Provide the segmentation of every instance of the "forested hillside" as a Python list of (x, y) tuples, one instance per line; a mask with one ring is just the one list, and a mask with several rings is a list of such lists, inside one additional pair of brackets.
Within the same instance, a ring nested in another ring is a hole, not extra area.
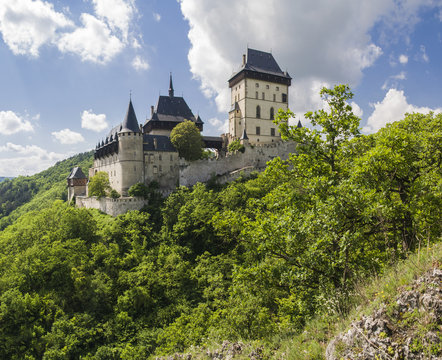
[(53, 201), (57, 199), (66, 200), (67, 196), (66, 179), (70, 172), (74, 166), (80, 166), (86, 173), (88, 168), (92, 166), (93, 156), (93, 152), (89, 152), (79, 154), (62, 161), (58, 162), (50, 168), (32, 176), (22, 176), (12, 179), (6, 179), (0, 183), (0, 230), (10, 224), (21, 215), (31, 210), (43, 209), (50, 206)]
[[(442, 114), (409, 114), (404, 120), (388, 125), (375, 134), (366, 136), (359, 134), (359, 121), (347, 103), (352, 95), (346, 86), (337, 86), (334, 90), (323, 89), (321, 94), (331, 109), (306, 114), (317, 130), (288, 126), (289, 112), (279, 114), (278, 119), (283, 138), (298, 141), (297, 152), (288, 161), (272, 160), (265, 172), (251, 179), (242, 179), (223, 187), (199, 184), (190, 189), (180, 187), (162, 203), (154, 204), (145, 212), (135, 211), (113, 218), (95, 211), (75, 208), (61, 201), (54, 202), (50, 208), (25, 214), (0, 234), (0, 358), (11, 359), (141, 359), (183, 351), (190, 347), (228, 340), (270, 345), (276, 351), (281, 339), (291, 339), (304, 331), (307, 323), (316, 317), (337, 319), (351, 311), (356, 286), (370, 276), (382, 274), (390, 266), (413, 252), (441, 240), (441, 172)], [(278, 358), (296, 358), (295, 354), (286, 354)]]

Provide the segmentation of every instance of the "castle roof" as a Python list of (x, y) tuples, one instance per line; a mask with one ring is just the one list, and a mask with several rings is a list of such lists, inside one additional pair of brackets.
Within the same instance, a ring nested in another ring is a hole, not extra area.
[(128, 109), (124, 121), (123, 119), (122, 128), (119, 130), (122, 132), (140, 132), (140, 130), (139, 126), (133, 106), (131, 101), (130, 99)]
[(246, 132), (246, 130), (244, 127), (242, 135), (240, 139), (241, 140), (247, 140), (249, 139)]
[(169, 137), (164, 135), (159, 135), (143, 134), (143, 150), (146, 151), (156, 151), (173, 152), (177, 152), (177, 151), (171, 142)]
[(247, 49), (247, 60), (240, 70), (229, 79), (229, 86), (231, 87), (244, 78), (244, 77), (270, 81), (283, 84), (290, 85), (292, 79), (288, 73), (282, 71), (271, 53), (261, 51), (253, 49)]
[(67, 179), (83, 179), (87, 178), (83, 172), (82, 171), (80, 167), (74, 167), (71, 172)]
[(172, 81), (172, 77), (170, 77), (169, 92), (169, 96), (159, 96), (159, 98), (155, 109), (151, 117), (144, 125), (145, 132), (149, 132), (151, 129), (158, 128), (172, 130), (177, 124), (187, 120), (193, 121), (198, 127), (201, 132), (203, 123), (203, 122), (199, 116), (197, 117), (193, 114), (183, 97), (174, 96), (174, 93)]

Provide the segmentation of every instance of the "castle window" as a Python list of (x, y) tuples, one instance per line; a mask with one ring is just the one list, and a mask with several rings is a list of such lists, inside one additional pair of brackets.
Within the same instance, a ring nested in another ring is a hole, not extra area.
[(162, 172), (162, 167), (163, 166), (159, 165), (159, 172)]
[(259, 88), (259, 83), (255, 83), (255, 87), (258, 88)]
[(282, 97), (282, 102), (285, 103), (287, 102), (287, 94), (284, 94), (283, 92)]
[(276, 90), (277, 91), (279, 91), (279, 87), (277, 85)]
[(256, 108), (256, 118), (260, 118), (261, 116), (261, 110), (259, 104)]
[(274, 109), (272, 106), (270, 109), (270, 120), (273, 120), (274, 118)]
[(256, 128), (256, 135), (260, 135), (260, 128), (258, 125)]
[(269, 85), (266, 85), (266, 89), (269, 89)]
[(262, 100), (265, 100), (265, 94), (266, 93), (262, 92)]
[(271, 135), (271, 136), (275, 136), (275, 129), (273, 128), (270, 129)]
[(276, 102), (276, 94), (273, 94), (273, 101)]
[(150, 158), (149, 162), (151, 163), (154, 163), (154, 154), (149, 154), (149, 160)]
[(162, 156), (163, 155), (159, 154), (159, 161), (162, 161)]
[(258, 91), (256, 91), (255, 96), (257, 100), (258, 98)]
[(158, 173), (158, 169), (156, 165), (154, 165), (153, 168), (153, 173), (156, 174)]

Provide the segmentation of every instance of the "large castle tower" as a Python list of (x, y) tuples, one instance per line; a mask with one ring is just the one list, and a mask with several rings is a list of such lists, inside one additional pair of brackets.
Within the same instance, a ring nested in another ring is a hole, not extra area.
[(247, 49), (247, 56), (243, 54), (243, 61), (241, 69), (229, 79), (229, 86), (231, 90), (231, 109), (229, 113), (229, 133), (233, 138), (238, 139), (243, 136), (244, 130), (251, 144), (268, 143), (279, 141), (280, 137), (277, 127), (272, 121), (280, 108), (287, 111), (288, 105), (288, 90), (291, 83), (291, 78), (287, 72), (282, 72), (279, 66), (273, 57), (271, 53), (264, 52), (252, 49)]

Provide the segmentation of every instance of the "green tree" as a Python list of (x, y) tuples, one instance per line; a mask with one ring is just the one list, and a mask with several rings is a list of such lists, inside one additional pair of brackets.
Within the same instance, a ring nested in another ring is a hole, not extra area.
[(172, 143), (177, 150), (178, 150), (179, 156), (189, 161), (193, 161), (201, 158), (204, 144), (203, 143), (202, 137), (198, 129), (195, 124), (191, 121), (187, 120), (177, 125), (172, 131), (170, 137)]
[(109, 178), (107, 173), (103, 171), (99, 171), (91, 178), (89, 182), (88, 187), (89, 196), (97, 196), (98, 198), (106, 196), (108, 192), (111, 189), (109, 181)]
[(128, 193), (129, 195), (135, 197), (142, 197), (146, 199), (148, 198), (149, 194), (149, 188), (143, 183), (138, 183), (133, 185), (129, 188)]

